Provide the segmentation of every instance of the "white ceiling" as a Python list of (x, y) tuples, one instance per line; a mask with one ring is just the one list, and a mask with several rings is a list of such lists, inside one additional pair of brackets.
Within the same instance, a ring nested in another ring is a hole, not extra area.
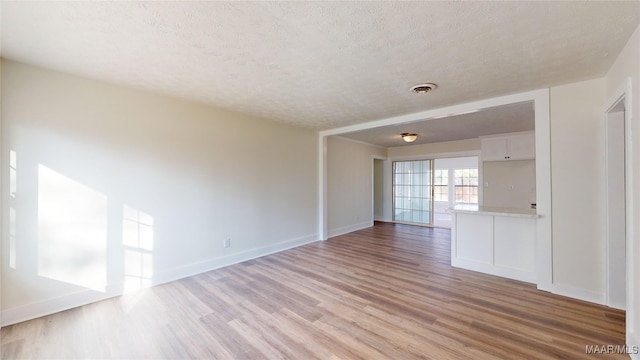
[[(602, 76), (610, 66), (640, 21), (640, 2), (210, 2), (12, 2), (2, 1), (2, 57), (61, 71), (193, 100), (267, 119), (323, 130)], [(436, 82), (440, 87), (426, 97), (407, 91), (414, 83)]]

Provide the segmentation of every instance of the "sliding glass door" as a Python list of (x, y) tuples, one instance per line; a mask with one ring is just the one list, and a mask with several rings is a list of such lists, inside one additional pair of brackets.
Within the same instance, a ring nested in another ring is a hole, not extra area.
[(393, 162), (393, 195), (394, 221), (424, 224), (431, 225), (433, 216), (432, 205), (433, 184), (432, 179), (432, 160), (418, 160), (416, 161), (397, 161)]

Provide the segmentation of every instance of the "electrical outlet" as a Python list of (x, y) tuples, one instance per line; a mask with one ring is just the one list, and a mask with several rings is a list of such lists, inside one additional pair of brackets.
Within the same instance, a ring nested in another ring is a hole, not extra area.
[(224, 241), (224, 248), (230, 248), (230, 238), (226, 238)]

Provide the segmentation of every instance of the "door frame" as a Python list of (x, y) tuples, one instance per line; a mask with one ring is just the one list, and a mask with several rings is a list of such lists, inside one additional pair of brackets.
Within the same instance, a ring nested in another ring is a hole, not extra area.
[[(630, 254), (633, 254), (633, 216), (632, 196), (633, 194), (632, 164), (631, 123), (631, 91), (632, 87), (631, 78), (626, 78), (623, 83), (609, 100), (606, 104), (603, 117), (605, 130), (605, 169), (608, 169), (609, 135), (609, 126), (610, 116), (621, 111), (615, 109), (621, 105), (624, 105), (624, 147), (625, 159), (624, 163), (625, 191), (625, 245), (626, 249), (625, 254), (626, 279), (625, 283), (627, 319), (633, 318), (634, 307), (628, 305), (634, 303), (633, 292), (629, 285), (635, 282), (633, 264)], [(610, 282), (611, 271), (609, 254), (610, 250), (609, 225), (609, 198), (607, 189), (609, 181), (608, 175), (605, 180), (605, 200), (606, 268), (605, 274), (606, 294), (606, 304), (611, 307), (624, 309), (624, 307), (612, 301), (610, 297), (611, 293)]]
[[(387, 218), (386, 200), (387, 196), (385, 196), (387, 192), (386, 185), (387, 181), (386, 172), (388, 161), (387, 157), (380, 156), (376, 155), (372, 155), (372, 171), (371, 169), (372, 177), (371, 182), (372, 180), (371, 208), (372, 214), (371, 218), (375, 221), (389, 221)], [(375, 174), (375, 165), (376, 161), (381, 161), (383, 168), (383, 176), (381, 184), (379, 184), (382, 188), (382, 217), (376, 219), (375, 208), (375, 191), (376, 187)]]

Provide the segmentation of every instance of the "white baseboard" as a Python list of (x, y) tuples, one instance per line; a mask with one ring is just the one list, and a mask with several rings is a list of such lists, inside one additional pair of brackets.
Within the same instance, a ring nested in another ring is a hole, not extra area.
[[(610, 302), (605, 304), (606, 305), (609, 307), (616, 309), (625, 311), (626, 309), (626, 303), (623, 302), (623, 303)], [(605, 295), (606, 297), (606, 294)]]
[(458, 259), (452, 259), (452, 266), (474, 271), (476, 271), (492, 275), (516, 280), (531, 283), (536, 283), (536, 274), (532, 272), (489, 264), (482, 263), (474, 261), (457, 258)]
[(640, 360), (640, 334), (636, 333), (627, 333), (626, 342), (627, 346), (630, 351), (630, 356), (632, 360)]
[(158, 273), (154, 276), (153, 285), (157, 285), (206, 272), (238, 263), (268, 255), (310, 243), (320, 240), (317, 234), (312, 234), (306, 236), (273, 244), (259, 248), (252, 249), (237, 253), (211, 259), (163, 271)]
[(6, 326), (59, 312), (80, 306), (103, 300), (120, 295), (116, 293), (114, 294), (103, 293), (91, 290), (84, 290), (54, 298), (36, 302), (21, 306), (4, 310), (0, 312), (0, 327)]
[(555, 283), (545, 290), (552, 293), (576, 299), (594, 303), (601, 305), (606, 305), (606, 294), (603, 292), (594, 292), (594, 291), (576, 288), (560, 284)]
[(373, 221), (369, 220), (370, 221), (367, 221), (356, 224), (349, 225), (334, 229), (329, 229), (328, 234), (329, 232), (329, 238), (349, 233), (355, 231), (367, 228), (373, 226)]
[[(21, 306), (0, 311), (0, 327), (17, 323), (48, 315), (114, 297), (122, 295), (122, 291), (108, 289), (122, 289), (122, 284), (110, 284), (105, 293), (89, 290), (84, 290), (74, 293)], [(317, 233), (277, 243), (266, 246), (208, 260), (162, 271), (155, 275), (152, 282), (152, 286), (158, 285), (183, 278), (264, 256), (314, 242), (319, 241)]]

